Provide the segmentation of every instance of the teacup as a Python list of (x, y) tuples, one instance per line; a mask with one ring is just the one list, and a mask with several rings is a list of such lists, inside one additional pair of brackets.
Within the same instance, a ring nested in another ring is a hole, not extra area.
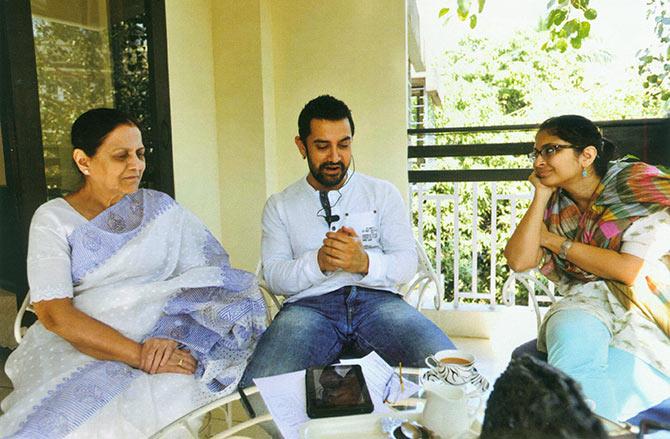
[(475, 357), (471, 354), (460, 350), (442, 350), (426, 358), (425, 362), (430, 369), (421, 378), (425, 381), (442, 381), (448, 384), (459, 385), (471, 384), (477, 389), (482, 392), (488, 391), (489, 385), (488, 381), (477, 370), (474, 365), (475, 361)]

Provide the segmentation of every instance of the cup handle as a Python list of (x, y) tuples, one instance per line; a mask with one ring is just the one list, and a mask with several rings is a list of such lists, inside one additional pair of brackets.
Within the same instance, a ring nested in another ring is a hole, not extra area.
[(481, 392), (486, 392), (490, 385), (487, 379), (483, 375), (473, 368), (473, 372), (470, 378), (470, 383), (477, 388)]
[(425, 361), (426, 365), (430, 368), (436, 368), (440, 366), (440, 362), (433, 356), (431, 355), (427, 357), (426, 357)]

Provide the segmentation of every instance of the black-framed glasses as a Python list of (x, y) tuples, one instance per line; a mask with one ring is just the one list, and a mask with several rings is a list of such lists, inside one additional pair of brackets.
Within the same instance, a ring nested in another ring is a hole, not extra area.
[(535, 149), (527, 155), (529, 158), (534, 161), (540, 156), (545, 160), (547, 160), (554, 156), (556, 153), (562, 149), (573, 149), (577, 147), (570, 144), (544, 144), (540, 150)]

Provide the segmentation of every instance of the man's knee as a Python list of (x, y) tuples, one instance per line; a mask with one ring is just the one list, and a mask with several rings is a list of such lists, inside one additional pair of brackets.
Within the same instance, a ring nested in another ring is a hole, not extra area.
[(421, 367), (425, 365), (424, 361), (427, 356), (444, 349), (455, 349), (456, 347), (442, 330), (431, 321), (413, 308), (409, 306), (409, 312), (402, 315), (396, 314), (387, 319), (381, 318), (377, 320), (375, 325), (368, 325), (359, 336), (371, 349), (376, 350), (384, 357), (396, 362), (402, 361), (404, 365), (415, 367)]
[(341, 341), (336, 331), (329, 321), (314, 311), (291, 306), (282, 310), (268, 328), (261, 338), (246, 369), (241, 384), (242, 388), (252, 384), (252, 378), (267, 376), (296, 371), (310, 366), (326, 364), (336, 360), (341, 350)]

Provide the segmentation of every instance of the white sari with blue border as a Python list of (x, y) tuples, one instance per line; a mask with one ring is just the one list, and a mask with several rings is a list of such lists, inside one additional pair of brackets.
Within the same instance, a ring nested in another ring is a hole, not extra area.
[(28, 270), (32, 301), (70, 297), (77, 308), (138, 342), (150, 337), (171, 338), (190, 350), (199, 363), (195, 376), (164, 374), (150, 375), (119, 362), (97, 360), (76, 350), (70, 343), (46, 329), (38, 322), (31, 326), (21, 344), (7, 359), (6, 371), (15, 389), (2, 403), (3, 414), (0, 418), (0, 437), (49, 438), (78, 437), (87, 438), (146, 437), (180, 416), (235, 389), (255, 345), (265, 328), (264, 303), (253, 274), (231, 268), (224, 249), (198, 219), (165, 194), (150, 190), (141, 190), (123, 199), (90, 221), (85, 220), (62, 199), (52, 200), (38, 209), (31, 224)]

